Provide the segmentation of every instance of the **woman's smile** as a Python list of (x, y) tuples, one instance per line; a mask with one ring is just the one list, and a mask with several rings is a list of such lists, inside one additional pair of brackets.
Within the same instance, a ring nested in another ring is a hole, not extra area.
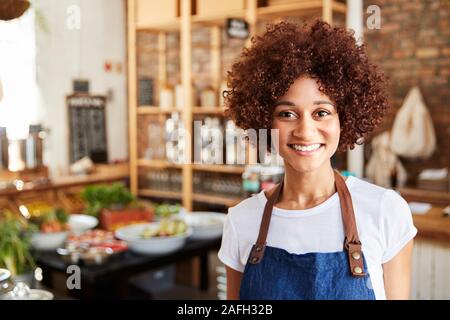
[(324, 144), (320, 143), (313, 143), (311, 144), (288, 144), (288, 148), (289, 147), (297, 154), (301, 156), (313, 156), (317, 154), (323, 150)]

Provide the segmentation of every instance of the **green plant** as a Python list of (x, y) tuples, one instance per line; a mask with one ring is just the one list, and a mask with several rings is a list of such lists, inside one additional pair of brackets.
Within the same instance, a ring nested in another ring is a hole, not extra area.
[(117, 183), (110, 185), (104, 185), (106, 184), (89, 186), (84, 189), (81, 194), (82, 199), (86, 202), (87, 206), (85, 213), (94, 216), (98, 216), (101, 210), (103, 209), (120, 208), (124, 208), (136, 202), (136, 200), (132, 193), (121, 183)]
[(14, 217), (12, 213), (5, 213), (6, 218), (0, 222), (0, 267), (8, 269), (13, 276), (21, 274), (33, 269), (35, 267), (35, 263), (30, 251), (30, 240), (27, 231), (28, 228), (26, 223), (18, 218)]

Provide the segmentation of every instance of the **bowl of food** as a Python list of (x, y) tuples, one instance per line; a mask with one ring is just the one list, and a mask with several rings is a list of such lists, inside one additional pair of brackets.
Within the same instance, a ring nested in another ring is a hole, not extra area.
[(214, 212), (207, 212), (200, 211), (196, 212), (190, 212), (185, 215), (185, 220), (187, 224), (193, 231), (191, 237), (193, 239), (209, 239), (221, 237), (223, 229), (223, 226), (226, 215), (222, 213)]
[(60, 248), (56, 249), (57, 253), (61, 256), (63, 260), (67, 263), (77, 264), (81, 261), (86, 265), (99, 265), (107, 261), (115, 252), (110, 248), (98, 247), (80, 247), (78, 248)]
[(181, 219), (164, 219), (158, 222), (138, 224), (124, 227), (116, 230), (115, 234), (117, 238), (126, 241), (130, 250), (138, 253), (147, 255), (166, 254), (177, 250), (184, 246), (187, 238), (192, 234), (192, 230), (187, 225), (185, 221)]
[(69, 226), (68, 221), (70, 216), (62, 209), (54, 209), (50, 211), (43, 213), (38, 216), (32, 216), (29, 221), (31, 233), (30, 237), (31, 239), (31, 245), (34, 249), (41, 250), (54, 250), (62, 245), (68, 236)]
[(186, 213), (186, 210), (180, 205), (182, 204), (173, 204), (161, 203), (163, 204), (158, 204), (154, 205), (155, 218), (156, 222), (164, 219), (175, 218), (183, 218)]
[(80, 235), (86, 231), (87, 231), (96, 227), (98, 223), (98, 219), (94, 217), (89, 215), (79, 214), (71, 214), (68, 221), (69, 227), (71, 232), (75, 235)]
[(115, 239), (114, 232), (102, 230), (88, 230), (81, 234), (77, 235), (73, 234), (69, 235), (65, 243), (65, 247), (59, 248), (56, 251), (65, 262), (73, 264), (83, 263), (85, 265), (99, 265), (106, 262), (115, 255), (125, 251), (128, 249), (127, 243), (124, 241)]

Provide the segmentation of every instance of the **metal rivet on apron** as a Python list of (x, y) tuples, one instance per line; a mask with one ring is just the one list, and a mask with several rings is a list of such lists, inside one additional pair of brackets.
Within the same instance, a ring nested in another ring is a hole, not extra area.
[(256, 249), (257, 252), (259, 252), (263, 249), (259, 246), (257, 246)]
[(258, 258), (257, 257), (253, 257), (252, 260), (253, 264), (254, 263), (258, 261)]
[(359, 274), (363, 273), (362, 272), (362, 269), (361, 268), (357, 266), (357, 267), (354, 268), (354, 273)]
[(357, 251), (353, 251), (351, 255), (353, 259), (358, 260), (362, 257), (361, 256), (359, 252)]

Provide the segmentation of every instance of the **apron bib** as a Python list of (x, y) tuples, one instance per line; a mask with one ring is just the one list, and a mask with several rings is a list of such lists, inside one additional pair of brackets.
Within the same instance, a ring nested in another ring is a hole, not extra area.
[(356, 225), (351, 197), (343, 177), (335, 170), (335, 183), (340, 202), (345, 235), (343, 251), (330, 253), (318, 253), (292, 254), (283, 249), (267, 246), (266, 241), (274, 204), (277, 202), (283, 186), (283, 180), (277, 187), (266, 203), (260, 227), (258, 238), (250, 253), (241, 282), (240, 293), (240, 299), (249, 300), (373, 300), (375, 297), (364, 256), (362, 252)]

